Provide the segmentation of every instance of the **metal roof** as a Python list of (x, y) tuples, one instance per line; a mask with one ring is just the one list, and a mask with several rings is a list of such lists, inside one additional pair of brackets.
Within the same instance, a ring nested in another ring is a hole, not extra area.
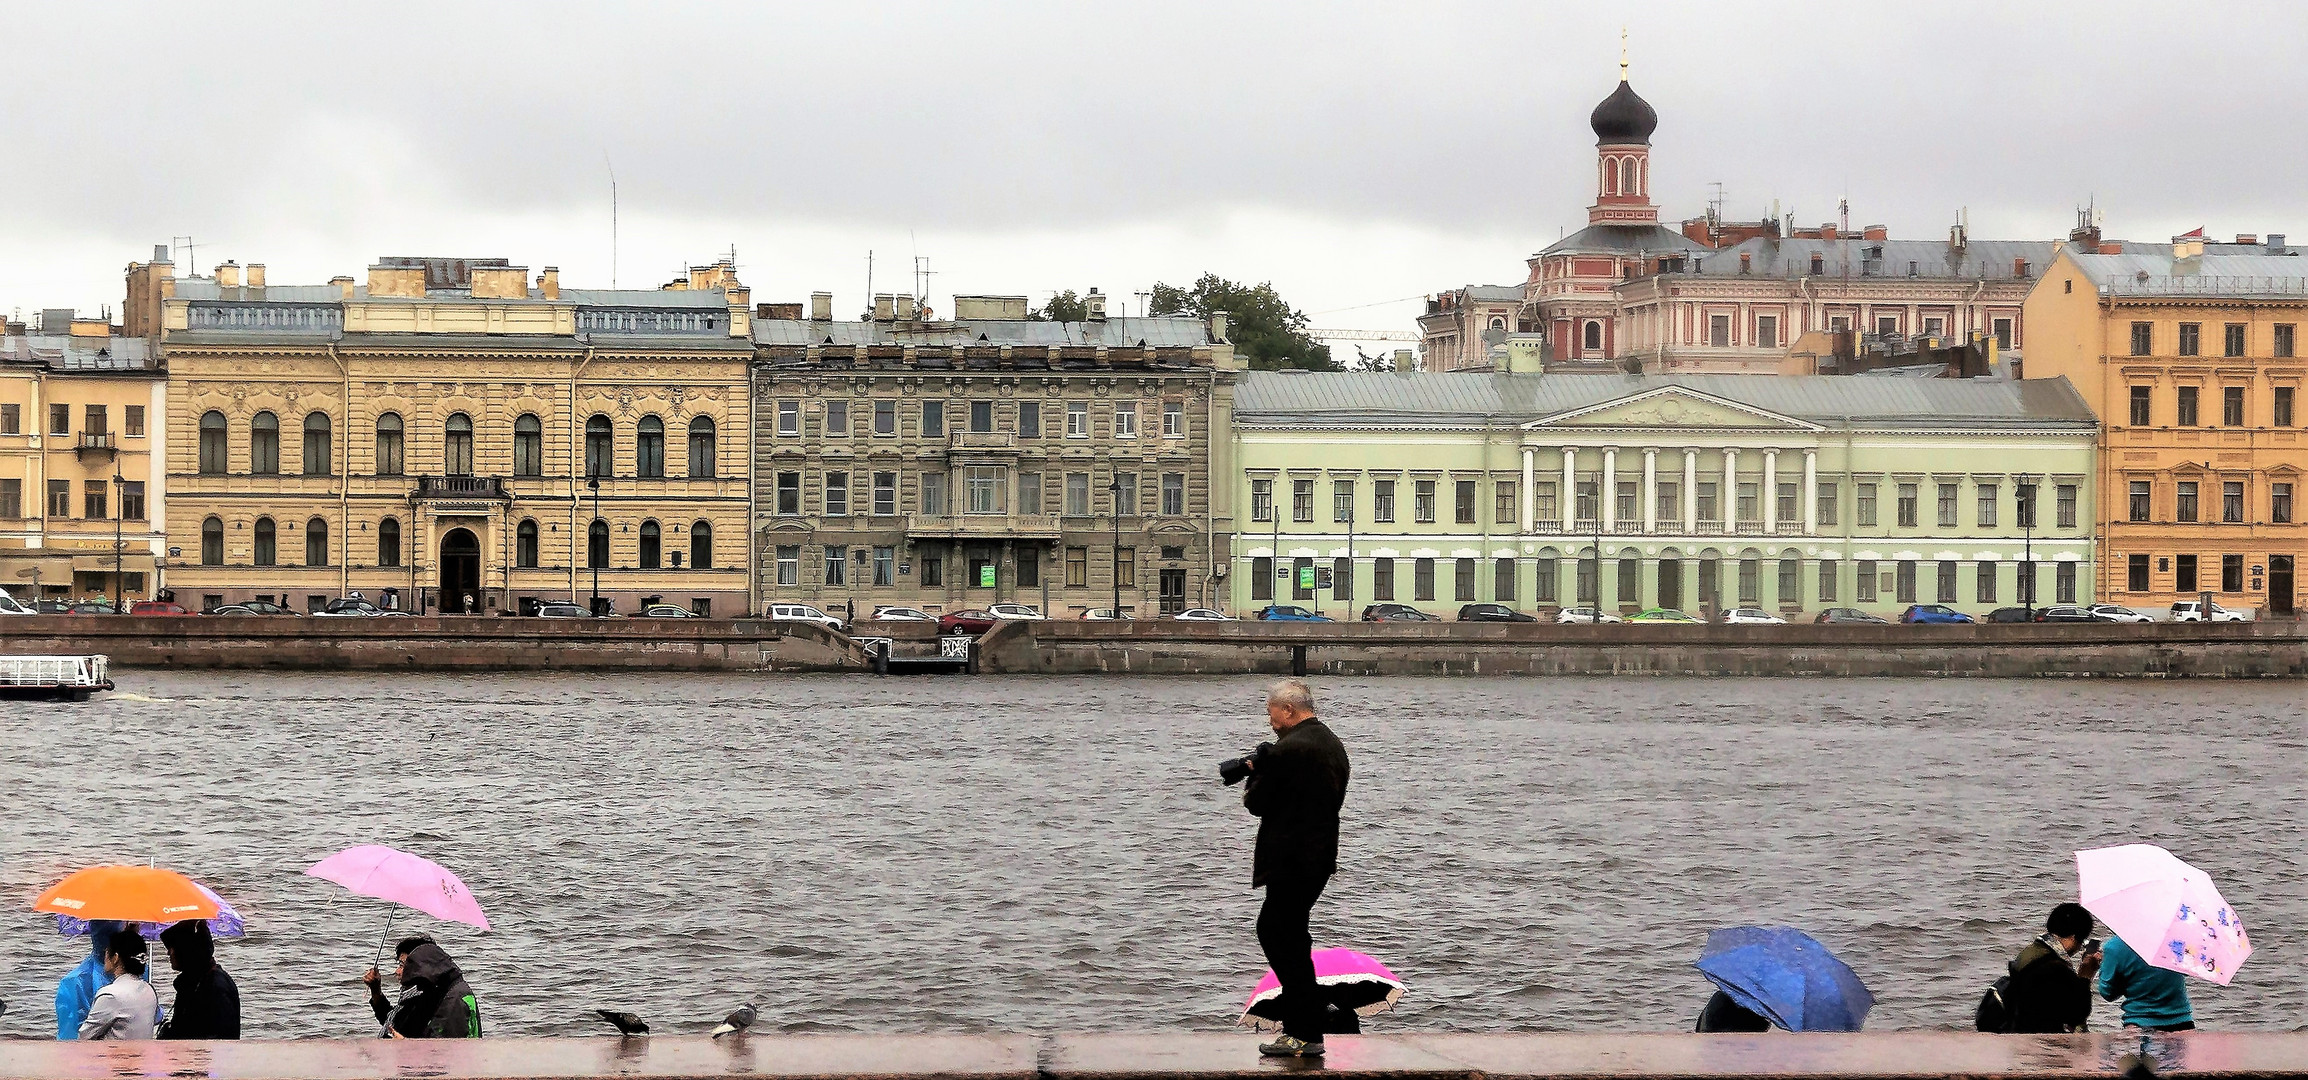
[(963, 346), (981, 344), (1039, 347), (1075, 346), (1134, 347), (1192, 347), (1212, 344), (1203, 320), (1189, 316), (1113, 318), (1101, 321), (1065, 322), (1022, 320), (969, 320), (894, 323), (876, 322), (755, 319), (752, 323), (755, 341), (764, 345), (878, 345)]
[[(213, 277), (174, 278), (175, 298), (197, 301), (316, 304), (344, 303), (345, 297), (340, 285), (270, 285), (260, 288), (242, 286), (226, 289), (219, 286)], [(622, 290), (561, 288), (558, 302), (600, 307), (710, 309), (726, 309), (728, 302), (725, 289), (679, 290), (640, 289)], [(428, 290), (427, 299), (450, 299), (471, 298), (467, 289)], [(352, 300), (359, 301), (371, 300), (366, 285), (354, 287)], [(532, 286), (527, 300), (543, 302), (540, 292)]]
[(1634, 225), (1592, 224), (1544, 248), (1539, 255), (1582, 253), (1641, 254), (1661, 255), (1685, 251), (1703, 253), (1712, 250), (1677, 231), (1658, 224)]
[(2069, 253), (2079, 270), (2099, 288), (2112, 295), (2238, 297), (2276, 296), (2296, 298), (2308, 297), (2308, 259), (2294, 254), (2207, 254), (2187, 259), (2175, 259), (2170, 246), (2128, 245), (2125, 253), (2113, 255)]
[(2097, 426), (2093, 413), (2065, 378), (2029, 380), (1875, 378), (1848, 376), (1408, 373), (1309, 373), (1248, 372), (1238, 381), (1235, 400), (1235, 419), (1244, 425), (1326, 427), (1457, 425), (1486, 422), (1521, 423), (1621, 399), (1663, 387), (1678, 387), (1800, 420), (1835, 425), (1854, 423), (1936, 426), (2047, 424)]
[(1469, 284), (1457, 290), (1467, 301), (1520, 302), (1523, 298), (1524, 292), (1522, 286), (1476, 285)]
[[(2029, 280), (2040, 276), (2060, 247), (2051, 241), (1970, 241), (1961, 249), (1937, 240), (1783, 239), (1760, 237), (1716, 250), (1698, 249), (1683, 272), (1713, 277), (1810, 277), (1812, 256), (1821, 256), (1820, 276), (1853, 279), (1955, 278), (1966, 280), (2016, 279), (2015, 260), (2026, 260)], [(1749, 267), (1742, 271), (1741, 255), (1748, 256)]]
[[(257, 288), (242, 286), (226, 289), (219, 287), (214, 278), (204, 277), (173, 278), (174, 297), (187, 300), (310, 304), (315, 303), (340, 303), (343, 298), (341, 287), (333, 284), (268, 286)], [(357, 289), (355, 293), (365, 295), (365, 289)]]
[(146, 339), (116, 336), (102, 337), (50, 335), (10, 335), (0, 338), (0, 362), (42, 365), (56, 371), (81, 372), (109, 372), (158, 371)]
[(562, 301), (575, 303), (580, 306), (644, 308), (726, 309), (728, 302), (726, 292), (722, 289), (624, 290), (564, 289), (559, 294)]

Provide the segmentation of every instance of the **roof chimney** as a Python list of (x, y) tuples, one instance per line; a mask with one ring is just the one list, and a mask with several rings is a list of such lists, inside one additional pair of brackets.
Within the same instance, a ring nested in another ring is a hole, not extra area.
[(237, 263), (232, 261), (228, 261), (215, 267), (214, 276), (216, 283), (220, 289), (229, 289), (241, 287), (241, 269)]
[(253, 263), (246, 266), (248, 288), (257, 289), (263, 289), (266, 285), (266, 271), (265, 264)]
[(2256, 234), (2238, 233), (2235, 237), (2234, 243), (2243, 246), (2254, 246), (2258, 244), (2259, 240)]
[(816, 321), (830, 321), (832, 316), (832, 293), (825, 291), (811, 292), (809, 303), (810, 319)]
[(1107, 297), (1094, 286), (1089, 289), (1085, 299), (1086, 319), (1090, 321), (1104, 321), (1107, 317)]
[(894, 299), (894, 319), (910, 321), (916, 317), (915, 298), (909, 294), (898, 294)]
[(543, 268), (537, 279), (538, 290), (540, 298), (546, 300), (559, 300), (559, 292), (558, 267), (548, 266)]
[(895, 316), (895, 297), (891, 294), (876, 294), (873, 298), (873, 321), (893, 321)]
[(2173, 257), (2175, 261), (2200, 257), (2204, 254), (2205, 240), (2203, 230), (2199, 228), (2173, 238)]
[(349, 276), (340, 275), (331, 278), (329, 284), (337, 287), (342, 300), (350, 300), (354, 298), (355, 286), (355, 279)]
[(2269, 254), (2284, 254), (2286, 250), (2285, 239), (2285, 234), (2268, 234), (2266, 241), (2266, 247)]
[(152, 263), (156, 265), (172, 265), (169, 246), (165, 244), (155, 244)]

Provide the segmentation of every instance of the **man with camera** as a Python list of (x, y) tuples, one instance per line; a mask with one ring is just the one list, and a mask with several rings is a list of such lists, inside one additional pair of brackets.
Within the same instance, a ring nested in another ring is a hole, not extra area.
[(1325, 1010), (1311, 958), (1312, 940), (1308, 925), (1311, 910), (1336, 868), (1340, 812), (1349, 778), (1349, 759), (1339, 739), (1316, 717), (1311, 689), (1303, 680), (1284, 679), (1270, 686), (1267, 698), (1268, 721), (1279, 738), (1245, 758), (1223, 763), (1220, 771), (1228, 783), (1247, 778), (1243, 805), (1260, 820), (1254, 854), (1253, 887), (1267, 890), (1257, 923), (1258, 940), (1281, 986), (1282, 1036), (1260, 1047), (1262, 1055), (1280, 1057), (1320, 1057), (1324, 1054), (1323, 1019)]

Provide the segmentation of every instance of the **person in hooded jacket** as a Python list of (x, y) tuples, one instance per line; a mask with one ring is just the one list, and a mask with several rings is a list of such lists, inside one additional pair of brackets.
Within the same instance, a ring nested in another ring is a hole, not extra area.
[(162, 932), (160, 939), (175, 972), (175, 1000), (166, 1021), (160, 1025), (158, 1037), (165, 1040), (240, 1039), (240, 1005), (235, 982), (214, 960), (214, 940), (205, 920), (180, 921)]
[(370, 991), (370, 1004), (387, 1038), (477, 1038), (483, 1035), (477, 1000), (456, 964), (441, 947), (427, 937), (414, 937), (402, 940), (394, 949), (399, 962), (396, 972), (402, 988), (398, 1002), (389, 1002), (381, 990), (379, 973), (374, 967), (362, 976)]
[(2086, 909), (2073, 901), (2056, 905), (2047, 918), (2044, 933), (2024, 947), (2008, 965), (2009, 982), (2004, 991), (2007, 1033), (2067, 1033), (2084, 1031), (2090, 1017), (2092, 982), (2102, 961), (2097, 942), (2090, 940), (2096, 918)]
[(76, 1033), (80, 1040), (150, 1039), (154, 1036), (158, 1011), (157, 998), (147, 981), (147, 947), (142, 937), (132, 931), (112, 934), (103, 948), (103, 972), (112, 980), (95, 995)]
[(75, 1040), (80, 1038), (80, 1027), (96, 997), (113, 980), (104, 971), (104, 954), (113, 936), (123, 933), (134, 935), (134, 925), (108, 920), (94, 920), (89, 923), (90, 953), (60, 980), (55, 1000), (58, 1040)]

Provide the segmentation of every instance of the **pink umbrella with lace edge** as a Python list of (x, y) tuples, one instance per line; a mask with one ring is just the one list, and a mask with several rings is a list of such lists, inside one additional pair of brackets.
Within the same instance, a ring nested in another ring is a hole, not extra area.
[[(1317, 985), (1323, 989), (1327, 1001), (1364, 1017), (1390, 1010), (1407, 988), (1385, 965), (1370, 956), (1347, 948), (1331, 948), (1312, 951)], [(1281, 993), (1278, 976), (1269, 968), (1246, 1001), (1239, 1024), (1259, 1029), (1280, 1029), (1280, 1020), (1272, 1013)]]

